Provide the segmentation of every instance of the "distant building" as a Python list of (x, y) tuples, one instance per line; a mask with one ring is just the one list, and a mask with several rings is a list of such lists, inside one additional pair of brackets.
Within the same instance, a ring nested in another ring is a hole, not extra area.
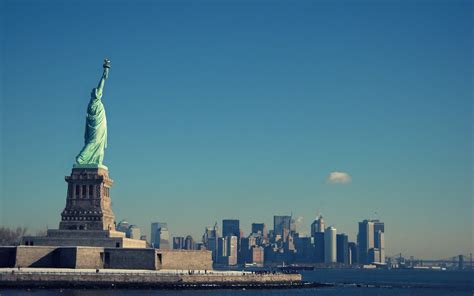
[(337, 253), (336, 246), (336, 235), (337, 231), (336, 228), (332, 227), (327, 227), (324, 233), (324, 242), (325, 246), (324, 251), (325, 249), (325, 258), (324, 262), (327, 263), (335, 263), (337, 258), (336, 257)]
[(342, 264), (349, 265), (349, 255), (348, 236), (345, 234), (338, 234), (336, 235), (337, 255), (337, 262)]
[(250, 254), (251, 252), (251, 263), (257, 266), (263, 266), (264, 264), (264, 248), (259, 246), (253, 246), (251, 249)]
[(206, 249), (212, 252), (212, 259), (214, 263), (216, 263), (218, 259), (218, 237), (214, 237), (212, 238), (208, 238)]
[(311, 236), (314, 237), (315, 237), (315, 233), (320, 232), (318, 233), (323, 233), (325, 230), (325, 224), (322, 215), (320, 215), (316, 220), (315, 219), (311, 225)]
[(165, 249), (170, 249), (170, 240), (168, 228), (166, 222), (155, 222), (151, 224), (151, 243), (154, 248)]
[(252, 228), (252, 234), (256, 234), (256, 235), (260, 234), (262, 236), (263, 240), (263, 241), (267, 241), (268, 237), (268, 233), (266, 225), (263, 223), (252, 223), (251, 230)]
[(251, 248), (257, 245), (257, 239), (261, 237), (259, 235), (258, 238), (255, 234), (251, 234), (249, 237), (245, 238), (241, 238), (240, 243), (240, 256), (238, 256), (240, 262), (239, 263), (241, 264), (248, 263), (252, 261), (251, 256)]
[(324, 232), (318, 232), (314, 233), (314, 243), (315, 247), (314, 260), (317, 263), (324, 263), (325, 259), (325, 237)]
[(377, 261), (381, 263), (385, 263), (385, 250), (384, 233), (385, 229), (384, 224), (385, 223), (379, 220), (373, 220), (374, 226), (374, 248), (377, 248), (379, 251), (379, 257)]
[(140, 228), (135, 225), (130, 225), (127, 231), (126, 232), (126, 237), (128, 238), (140, 240), (141, 238), (141, 232)]
[(311, 237), (299, 237), (299, 236), (295, 238), (296, 257), (296, 261), (301, 262), (308, 263), (313, 261), (314, 254), (314, 248), (311, 242)]
[(224, 237), (221, 237), (217, 238), (217, 252), (216, 261), (214, 261), (214, 263), (225, 264), (226, 266), (227, 262), (227, 251), (226, 240)]
[(191, 235), (187, 235), (189, 236), (186, 236), (184, 244), (184, 249), (189, 250), (193, 250), (194, 248), (194, 240)]
[(173, 249), (184, 249), (185, 239), (184, 237), (173, 237)]
[(377, 248), (370, 248), (368, 254), (368, 262), (366, 263), (379, 263), (380, 257), (380, 250)]
[[(207, 226), (203, 235), (202, 241), (206, 248), (208, 249), (211, 247), (209, 246), (208, 245), (208, 240), (210, 239), (217, 238), (219, 235), (219, 229), (216, 222), (213, 227)], [(216, 240), (213, 240), (214, 243), (216, 243)]]
[(379, 249), (380, 254), (379, 262), (381, 263), (385, 263), (385, 245), (384, 232), (380, 230), (376, 233), (377, 240), (377, 244), (374, 246)]
[(370, 263), (368, 254), (370, 249), (374, 247), (374, 223), (369, 220), (365, 220), (359, 223), (359, 231), (357, 236), (358, 254), (358, 264), (366, 264)]
[(223, 237), (232, 236), (237, 236), (239, 239), (240, 237), (240, 221), (235, 219), (224, 219), (222, 223), (222, 233)]
[(122, 232), (126, 233), (128, 230), (130, 226), (129, 222), (125, 220), (121, 220), (116, 226), (116, 230)]
[(289, 234), (296, 231), (296, 227), (294, 219), (290, 216), (274, 216), (274, 233), (275, 237), (280, 236), (280, 237), (284, 242), (288, 238)]
[(232, 265), (236, 265), (238, 262), (238, 257), (237, 259), (238, 253), (238, 237), (233, 235), (225, 237), (227, 250), (227, 265), (232, 266)]
[(357, 258), (358, 260), (357, 253), (357, 246), (355, 242), (350, 242), (348, 243), (349, 255), (349, 264), (352, 265), (356, 264), (358, 263)]
[[(385, 228), (383, 222), (379, 220), (365, 220), (359, 223), (359, 232), (357, 237), (358, 251), (358, 264), (367, 264), (375, 262), (380, 263), (385, 263), (385, 251), (384, 232)], [(369, 250), (374, 249), (373, 252)]]

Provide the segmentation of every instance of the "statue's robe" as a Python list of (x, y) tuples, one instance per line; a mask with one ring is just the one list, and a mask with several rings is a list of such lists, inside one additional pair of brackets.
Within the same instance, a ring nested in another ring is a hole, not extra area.
[(91, 99), (88, 106), (85, 129), (85, 144), (80, 153), (77, 155), (76, 160), (77, 164), (95, 164), (102, 165), (104, 156), (104, 150), (107, 145), (107, 127), (105, 110), (101, 100), (102, 96), (102, 89), (94, 89), (91, 95)]

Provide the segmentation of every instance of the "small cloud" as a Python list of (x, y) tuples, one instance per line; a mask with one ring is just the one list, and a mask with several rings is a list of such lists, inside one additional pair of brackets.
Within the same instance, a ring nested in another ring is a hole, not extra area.
[(343, 172), (339, 172), (335, 171), (336, 172), (331, 172), (328, 177), (326, 182), (329, 184), (347, 184), (352, 182), (352, 180), (351, 176), (347, 173)]

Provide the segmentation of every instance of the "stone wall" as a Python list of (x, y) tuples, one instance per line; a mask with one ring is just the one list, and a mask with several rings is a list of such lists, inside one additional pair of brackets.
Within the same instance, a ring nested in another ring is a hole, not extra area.
[(90, 268), (103, 268), (103, 261), (101, 255), (104, 251), (104, 248), (86, 247), (79, 247), (74, 249), (76, 249), (75, 264), (75, 268), (79, 269)]
[(86, 287), (111, 286), (138, 287), (137, 285), (158, 287), (173, 284), (177, 287), (189, 284), (204, 285), (209, 288), (213, 284), (223, 287), (235, 284), (246, 284), (251, 286), (260, 285), (273, 285), (279, 283), (296, 283), (301, 282), (302, 278), (300, 274), (263, 274), (259, 275), (255, 274), (230, 274), (223, 272), (187, 275), (172, 273), (147, 272), (145, 273), (118, 272), (108, 273), (101, 270), (99, 273), (89, 271), (73, 272), (66, 272), (59, 270), (59, 272), (47, 272), (49, 273), (29, 271), (25, 273), (19, 272), (0, 272), (0, 286), (5, 286), (9, 283), (13, 286), (18, 287), (25, 283), (26, 286), (31, 285), (36, 285), (44, 287), (50, 283), (54, 286), (68, 287), (82, 284)]
[(0, 267), (7, 267), (18, 266), (23, 267), (68, 268), (87, 269), (85, 268), (138, 269), (157, 270), (161, 269), (178, 270), (212, 270), (212, 253), (208, 251), (182, 250), (162, 250), (150, 248), (104, 248), (100, 247), (34, 246), (20, 246), (16, 247), (0, 247)]
[(17, 247), (0, 247), (0, 267), (13, 267), (15, 266), (16, 248)]
[(94, 236), (86, 237), (49, 237), (45, 236), (43, 237), (25, 237), (24, 244), (28, 243), (29, 245), (38, 246), (69, 246), (73, 247), (77, 246), (86, 247), (95, 247), (118, 248), (146, 248), (146, 241), (140, 240), (131, 239), (120, 237), (92, 237)]
[(104, 249), (104, 255), (110, 258), (104, 260), (104, 267), (114, 269), (143, 269), (154, 270), (159, 269), (159, 265), (156, 254), (155, 249), (118, 249)]
[(35, 247), (29, 246), (17, 246), (16, 251), (15, 266), (24, 267), (54, 267), (58, 266), (59, 259), (58, 256), (59, 255), (56, 251), (56, 247), (44, 246), (39, 246)]
[(212, 252), (205, 250), (164, 250), (158, 249), (157, 253), (162, 255), (161, 269), (165, 269), (188, 270), (212, 270)]

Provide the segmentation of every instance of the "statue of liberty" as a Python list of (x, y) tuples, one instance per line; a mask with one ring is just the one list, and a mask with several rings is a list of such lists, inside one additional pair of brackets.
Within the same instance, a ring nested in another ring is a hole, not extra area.
[(76, 163), (73, 167), (88, 167), (93, 166), (98, 167), (103, 166), (104, 151), (107, 146), (107, 124), (105, 110), (101, 100), (105, 81), (108, 77), (108, 73), (110, 68), (110, 60), (105, 59), (103, 65), (104, 71), (97, 87), (92, 90), (91, 97), (87, 110), (84, 140), (85, 141), (84, 146), (80, 152), (76, 157)]

